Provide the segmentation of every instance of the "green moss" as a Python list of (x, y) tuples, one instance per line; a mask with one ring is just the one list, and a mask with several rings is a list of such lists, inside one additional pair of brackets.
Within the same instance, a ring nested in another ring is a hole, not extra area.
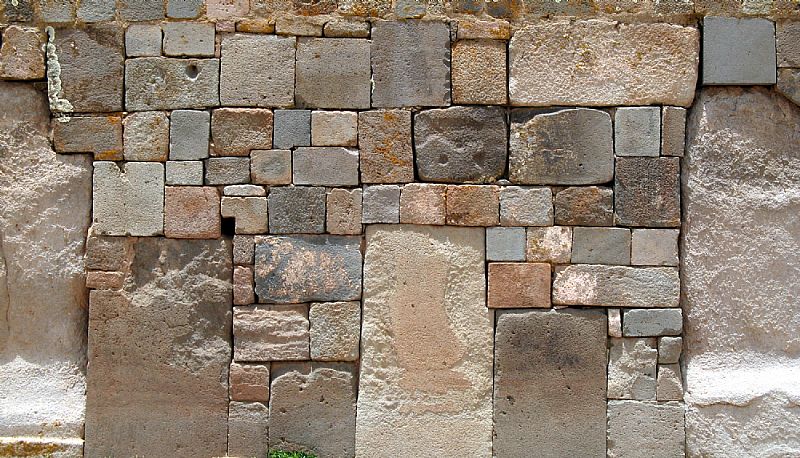
[(270, 451), (268, 457), (269, 458), (317, 458), (316, 455), (304, 453), (305, 452), (291, 451)]

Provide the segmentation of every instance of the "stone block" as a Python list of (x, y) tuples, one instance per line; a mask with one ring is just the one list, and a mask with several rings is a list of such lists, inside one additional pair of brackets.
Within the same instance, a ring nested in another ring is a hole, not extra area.
[(349, 111), (313, 111), (311, 117), (311, 142), (313, 146), (357, 146), (358, 142), (358, 113)]
[(686, 112), (685, 108), (665, 106), (662, 108), (661, 135), (661, 154), (664, 156), (677, 156), (682, 157), (684, 154), (685, 142)]
[[(295, 87), (297, 106), (302, 107), (340, 109), (368, 109), (370, 105), (370, 40), (357, 39), (301, 38), (297, 44), (297, 73)], [(323, 28), (320, 24), (319, 32), (320, 36)]]
[(675, 229), (633, 229), (631, 249), (631, 264), (636, 265), (677, 266), (679, 262), (678, 245), (679, 230)]
[(778, 71), (777, 91), (796, 104), (800, 106), (800, 69), (788, 68), (780, 68)]
[(124, 280), (124, 274), (121, 272), (91, 271), (86, 273), (86, 288), (91, 289), (118, 289), (122, 288)]
[(114, 237), (98, 236), (91, 232), (86, 241), (85, 269), (90, 270), (117, 271), (124, 270), (132, 254), (132, 239), (124, 237)]
[(417, 171), (421, 180), (451, 183), (488, 183), (496, 181), (505, 172), (507, 152), (505, 112), (501, 109), (492, 107), (471, 107), (460, 106), (443, 109), (426, 110), (416, 114), (414, 122), (414, 137)]
[(114, 235), (149, 236), (162, 234), (164, 225), (164, 164), (149, 162), (133, 162), (123, 163), (121, 167), (113, 162), (94, 162), (93, 187), (93, 226), (99, 235)]
[(664, 403), (629, 401), (608, 401), (608, 456), (615, 458), (643, 456), (653, 457), (678, 458), (686, 455), (685, 445), (684, 408), (681, 403), (673, 402)]
[(269, 398), (270, 376), (269, 364), (241, 363), (232, 362), (230, 366), (229, 377), (230, 375), (230, 399), (234, 401), (268, 402)]
[(494, 226), (499, 224), (499, 187), (495, 186), (461, 185), (448, 185), (446, 193), (447, 225), (474, 226)]
[(488, 308), (549, 308), (551, 304), (550, 296), (551, 280), (551, 269), (548, 263), (527, 263), (493, 262), (488, 264)]
[(567, 305), (651, 308), (660, 307), (678, 307), (680, 298), (680, 280), (677, 268), (665, 267), (640, 268), (621, 266), (588, 265), (574, 265), (561, 268), (557, 268), (553, 288), (553, 300), (554, 304)]
[(18, 80), (41, 79), (45, 77), (45, 62), (43, 49), (44, 35), (37, 29), (10, 25), (2, 32), (2, 46), (0, 50), (0, 78)]
[(519, 227), (491, 227), (486, 229), (486, 261), (525, 261), (526, 257), (526, 233), (525, 228)]
[(256, 184), (272, 185), (289, 184), (292, 182), (292, 155), (290, 150), (253, 150), (250, 154), (250, 165), (251, 181)]
[(358, 123), (360, 127), (358, 134), (358, 143), (360, 150), (361, 183), (405, 183), (414, 181), (414, 162), (412, 146), (412, 135), (411, 114), (410, 110), (375, 110), (358, 113)]
[(683, 401), (683, 393), (681, 369), (679, 364), (669, 364), (665, 365), (659, 365), (658, 370), (656, 397), (659, 402), (668, 401)]
[(749, 85), (758, 84), (771, 85), (776, 83), (776, 60), (775, 27), (772, 21), (766, 19), (714, 17), (706, 16), (703, 21), (703, 48), (702, 71), (704, 85)]
[(178, 19), (193, 19), (200, 16), (205, 2), (202, 0), (167, 0), (166, 11), (167, 17)]
[(635, 309), (623, 311), (623, 332), (625, 336), (631, 336), (635, 337), (644, 336), (679, 336), (682, 331), (682, 311), (678, 308), (670, 309)]
[(615, 215), (617, 224), (625, 226), (666, 227), (680, 227), (681, 212), (680, 203), (680, 158), (662, 157), (660, 158), (617, 158), (614, 188), (615, 202)]
[(623, 228), (609, 228), (575, 227), (573, 231), (573, 241), (571, 263), (594, 264), (628, 265), (631, 263), (631, 230)]
[(288, 303), (346, 301), (359, 300), (361, 295), (362, 263), (359, 237), (335, 236), (265, 236), (256, 238), (255, 270), (256, 280), (256, 292), (261, 303)]
[(246, 157), (213, 157), (205, 160), (205, 183), (208, 185), (224, 185), (246, 183), (250, 182), (250, 160)]
[(622, 24), (605, 20), (587, 20), (571, 21), (563, 19), (543, 22), (527, 26), (515, 32), (509, 44), (509, 87), (511, 104), (519, 106), (548, 106), (571, 105), (595, 106), (634, 105), (666, 105), (689, 106), (693, 100), (698, 74), (699, 46), (699, 32), (696, 28), (663, 23)]
[(164, 8), (163, 1), (159, 0), (121, 0), (118, 9), (120, 17), (125, 20), (130, 21), (144, 21), (160, 19), (164, 18)]
[(255, 303), (254, 282), (253, 271), (252, 267), (246, 266), (235, 266), (233, 273), (233, 305), (247, 305)]
[(269, 201), (269, 232), (274, 234), (297, 233), (324, 233), (326, 206), (326, 193), (324, 188), (318, 187), (280, 187), (271, 189), (268, 197)]
[(328, 302), (328, 303), (312, 303), (309, 310), (311, 359), (315, 361), (357, 361), (359, 354), (359, 350), (361, 318), (361, 307), (360, 302)]
[(616, 110), (614, 117), (614, 147), (616, 156), (647, 156), (658, 157), (660, 152), (661, 114), (660, 107), (621, 107)]
[(381, 223), (396, 224), (399, 222), (399, 212), (401, 188), (396, 185), (374, 185), (364, 187), (363, 196), (363, 208), (362, 223), (367, 224)]
[(254, 236), (250, 235), (242, 235), (234, 235), (233, 240), (233, 261), (235, 265), (250, 264), (254, 264), (254, 257), (255, 243)]
[(800, 38), (800, 21), (792, 20), (777, 21), (776, 28), (776, 45), (777, 63), (778, 67), (800, 67)]
[[(220, 105), (218, 89), (220, 82), (219, 59), (188, 59), (153, 57), (127, 59), (125, 66), (125, 106), (127, 111), (167, 110), (212, 107)], [(160, 75), (154, 79), (152, 75)]]
[(215, 26), (211, 23), (181, 22), (169, 22), (162, 25), (163, 33), (163, 51), (166, 56), (175, 56), (182, 57), (186, 56), (203, 57), (214, 57), (215, 53)]
[(661, 364), (675, 364), (679, 362), (682, 351), (682, 337), (666, 337), (659, 337), (658, 348), (658, 362)]
[(130, 24), (126, 30), (125, 35), (125, 53), (127, 57), (156, 57), (161, 55), (162, 47), (162, 30), (160, 25), (154, 24)]
[(548, 188), (539, 188), (512, 186), (505, 186), (500, 188), (500, 224), (506, 226), (552, 226), (554, 220), (552, 191)]
[(401, 193), (399, 217), (401, 223), (410, 224), (444, 225), (446, 222), (446, 192), (447, 186), (442, 184), (411, 183), (403, 186)]
[(327, 201), (326, 228), (328, 233), (340, 235), (350, 235), (361, 234), (362, 230), (362, 189), (331, 189), (327, 195)]
[(614, 399), (656, 400), (657, 351), (655, 338), (612, 338), (610, 342), (608, 372), (608, 389), (607, 398)]
[(266, 197), (266, 190), (261, 186), (245, 184), (239, 185), (231, 185), (223, 187), (223, 195), (233, 197)]
[(304, 37), (321, 37), (323, 34), (323, 29), (325, 18), (313, 16), (292, 16), (283, 16), (275, 18), (275, 30), (276, 34), (281, 35)]
[(170, 153), (169, 158), (172, 160), (194, 160), (207, 158), (209, 155), (209, 148), (210, 114), (205, 111), (183, 110), (176, 110), (171, 113), (170, 126)]
[(508, 40), (511, 38), (511, 27), (508, 21), (492, 21), (470, 20), (458, 21), (457, 34), (457, 40), (464, 40), (485, 39)]
[(124, 157), (126, 161), (157, 161), (162, 162), (167, 161), (169, 150), (170, 129), (168, 116), (162, 112), (135, 112), (125, 117), (123, 124)]
[(606, 449), (606, 315), (600, 311), (567, 309), (558, 311), (502, 311), (498, 313), (495, 341), (494, 388), (494, 437), (493, 448), (495, 456), (604, 456)]
[(274, 110), (274, 138), (273, 143), (275, 148), (288, 149), (294, 147), (311, 145), (311, 110)]
[(196, 186), (178, 187), (170, 186), (165, 188), (164, 221), (164, 236), (171, 238), (183, 238), (214, 239), (221, 237), (220, 202), (219, 191), (213, 187), (202, 187)]
[(80, 116), (79, 117), (59, 118), (52, 123), (53, 129), (53, 142), (56, 151), (62, 153), (92, 153), (96, 160), (123, 160), (123, 125), (119, 116)]
[(228, 421), (227, 456), (250, 457), (263, 456), (268, 448), (269, 416), (269, 409), (265, 403), (257, 402), (230, 402), (229, 406)]
[(527, 246), (526, 257), (529, 262), (549, 262), (555, 264), (565, 264), (569, 263), (571, 258), (573, 231), (572, 227), (562, 226), (555, 226), (551, 227), (533, 227), (527, 229)]
[(537, 114), (525, 121), (524, 117), (512, 119), (510, 139), (509, 178), (513, 183), (526, 184), (548, 184), (571, 185), (600, 184), (613, 180), (614, 161), (611, 118), (609, 114), (600, 110), (577, 108)]
[(235, 233), (240, 234), (259, 234), (268, 232), (268, 201), (267, 197), (223, 197), (221, 204), (221, 214), (223, 218), (231, 218), (235, 219)]
[(76, 3), (70, 0), (47, 0), (38, 2), (39, 4), (41, 17), (43, 21), (51, 24), (72, 22), (76, 17)]
[(359, 173), (358, 169), (359, 163), (358, 150), (340, 147), (299, 147), (293, 153), (292, 167), (293, 181), (295, 185), (337, 186), (355, 186), (359, 184)]
[(621, 338), (623, 334), (622, 333), (622, 322), (621, 313), (620, 309), (607, 309), (608, 321), (608, 335), (611, 337)]
[(201, 186), (203, 183), (203, 163), (200, 161), (166, 161), (166, 177), (165, 184), (173, 186)]
[(506, 42), (497, 40), (459, 40), (452, 45), (452, 80), (453, 102), (459, 104), (479, 104), (502, 105), (507, 103)]
[(366, 21), (362, 21), (337, 18), (338, 19), (331, 20), (325, 23), (323, 32), (325, 37), (348, 38), (368, 38), (370, 34), (370, 23)]
[[(447, 106), (450, 102), (450, 30), (445, 22), (413, 21), (381, 21), (373, 24), (371, 46), (372, 77), (373, 83), (372, 107), (438, 106)], [(424, 53), (418, 50), (425, 49)]]
[[(0, 9), (4, 14), (3, 18), (8, 21), (13, 22), (29, 22), (33, 20), (35, 11), (34, 10), (34, 2), (29, 0), (16, 0), (18, 1), (5, 0), (0, 6), (5, 7)], [(2, 11), (3, 8), (6, 11)]]
[(206, 3), (207, 15), (209, 18), (220, 19), (225, 19), (238, 18), (247, 16), (250, 10), (250, 3), (246, 0), (207, 0)]
[(220, 100), (223, 105), (269, 107), (288, 107), (294, 105), (295, 59), (295, 38), (279, 37), (272, 35), (233, 34), (222, 38), (221, 46), (221, 64), (220, 68), (221, 82), (219, 89)]
[(588, 226), (610, 226), (614, 225), (613, 212), (613, 189), (604, 187), (589, 186), (585, 187), (572, 187), (561, 190), (555, 195), (555, 223), (563, 225)]
[(272, 148), (273, 115), (270, 110), (241, 108), (222, 108), (213, 111), (211, 119), (211, 134), (214, 145), (214, 154), (222, 156), (246, 156), (250, 154), (251, 150), (258, 149), (268, 150)]
[(281, 361), (294, 360), (309, 360), (309, 334), (308, 307), (304, 305), (291, 305), (271, 306), (254, 305), (233, 307), (233, 331), (234, 345), (233, 359), (237, 362)]

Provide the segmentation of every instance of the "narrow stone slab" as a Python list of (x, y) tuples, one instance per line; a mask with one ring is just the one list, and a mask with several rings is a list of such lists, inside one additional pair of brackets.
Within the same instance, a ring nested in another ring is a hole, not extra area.
[(490, 456), (492, 449), (491, 389), (492, 385), (492, 316), (485, 304), (484, 255), (484, 230), (472, 228), (400, 226), (370, 226), (367, 230), (362, 336), (362, 352), (356, 435), (356, 456)]
[(639, 268), (620, 266), (592, 265), (573, 265), (557, 269), (553, 286), (553, 303), (565, 305), (600, 306), (641, 308), (678, 307), (680, 297), (680, 280), (677, 268), (665, 267)]
[(494, 414), (495, 429), (494, 454), (498, 456), (526, 456), (549, 457), (572, 456), (604, 456), (606, 448), (606, 349), (607, 317), (602, 311), (569, 309), (560, 311), (502, 312), (498, 315), (495, 342)]

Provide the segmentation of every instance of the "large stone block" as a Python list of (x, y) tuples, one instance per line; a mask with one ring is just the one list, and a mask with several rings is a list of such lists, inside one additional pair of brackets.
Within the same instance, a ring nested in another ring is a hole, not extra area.
[(425, 456), (446, 454), (456, 456), (489, 456), (492, 452), (492, 415), (491, 408), (493, 319), (485, 304), (483, 229), (407, 226), (370, 226), (367, 230), (362, 336), (362, 350), (356, 438), (356, 456)]
[(494, 415), (495, 424), (494, 455), (521, 457), (604, 456), (606, 449), (606, 316), (602, 311), (582, 310), (564, 310), (560, 311), (503, 312), (498, 315), (495, 342)]
[(297, 42), (297, 72), (295, 86), (297, 105), (303, 107), (345, 109), (366, 109), (370, 107), (370, 94), (371, 88), (370, 75), (370, 40), (357, 39), (302, 38)]
[(617, 224), (624, 226), (666, 227), (680, 227), (680, 159), (676, 157), (644, 158), (624, 157), (617, 158), (614, 188), (615, 202), (615, 213)]
[(620, 266), (588, 265), (573, 265), (556, 269), (553, 291), (553, 301), (556, 304), (589, 306), (634, 307), (646, 308), (659, 307), (678, 307), (680, 297), (680, 280), (677, 268), (664, 267), (638, 268)]
[(122, 167), (113, 162), (101, 161), (94, 163), (93, 186), (93, 226), (99, 235), (118, 235), (149, 236), (163, 234), (164, 218), (164, 167), (163, 163), (147, 162), (133, 162), (123, 163)]
[(686, 456), (684, 428), (684, 408), (682, 403), (673, 402), (665, 403), (628, 401), (608, 401), (608, 456), (616, 458), (641, 457), (677, 458)]
[(738, 85), (761, 84), (771, 85), (776, 83), (776, 56), (775, 27), (772, 21), (765, 19), (717, 17), (706, 17), (703, 21), (703, 85), (727, 84)]
[(295, 49), (296, 37), (279, 37), (272, 35), (233, 34), (222, 39), (219, 95), (222, 105), (272, 107), (288, 107), (294, 105), (295, 63)]
[(359, 131), (358, 136), (358, 143), (360, 150), (360, 162), (361, 182), (366, 183), (405, 183), (414, 181), (414, 162), (412, 146), (412, 134), (411, 111), (407, 110), (373, 110), (359, 113), (358, 118)]
[(145, 57), (134, 59), (128, 59), (125, 64), (125, 106), (127, 111), (167, 110), (189, 108), (205, 108), (219, 105), (219, 59), (187, 59), (152, 57)]
[(525, 106), (580, 105), (585, 106), (634, 105), (666, 105), (689, 106), (693, 100), (698, 73), (699, 47), (699, 33), (696, 28), (663, 23), (625, 24), (602, 20), (567, 21), (557, 20), (543, 22), (525, 27), (515, 33), (509, 45), (510, 97), (512, 105)]
[(233, 320), (234, 352), (233, 357), (235, 361), (270, 361), (303, 360), (309, 359), (309, 332), (308, 309), (305, 305), (279, 306), (254, 306), (234, 307)]

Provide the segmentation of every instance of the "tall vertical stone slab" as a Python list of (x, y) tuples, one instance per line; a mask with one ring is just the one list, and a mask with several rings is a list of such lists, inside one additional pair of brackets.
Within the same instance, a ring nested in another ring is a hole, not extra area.
[(560, 311), (502, 312), (497, 319), (495, 343), (494, 416), (495, 429), (494, 454), (499, 457), (521, 457), (606, 456), (606, 349), (607, 317), (602, 311), (569, 309)]
[(431, 227), (403, 225), (368, 226), (365, 268), (362, 332), (362, 354), (356, 430), (356, 456), (490, 456), (492, 449), (492, 316), (485, 305), (484, 248), (484, 230), (479, 228)]
[(90, 296), (87, 387), (86, 456), (165, 456), (178, 457), (223, 456), (227, 451), (228, 369), (231, 356), (231, 247), (227, 240), (175, 240), (159, 238), (140, 238), (134, 245), (135, 254), (128, 271), (124, 289), (120, 291), (92, 291)]

